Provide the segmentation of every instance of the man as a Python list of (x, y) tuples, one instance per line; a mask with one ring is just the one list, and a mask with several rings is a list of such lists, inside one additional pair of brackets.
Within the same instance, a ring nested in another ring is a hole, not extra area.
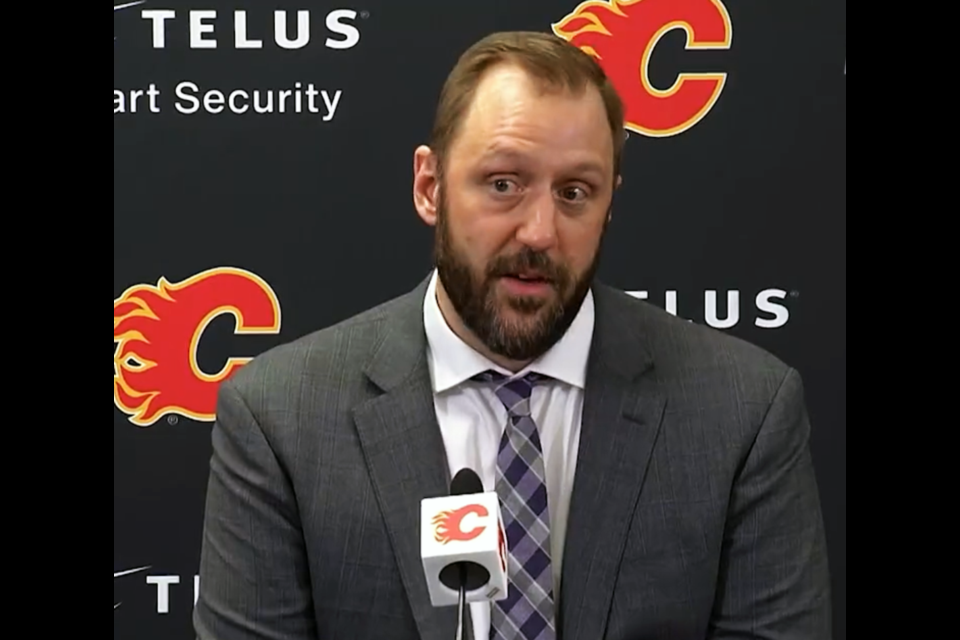
[(454, 636), (457, 607), (431, 608), (419, 558), (419, 503), (423, 497), (446, 495), (454, 472), (469, 466), (500, 496), (508, 533), (510, 592), (505, 602), (471, 604), (468, 630), (473, 638), (563, 640), (708, 639), (822, 640), (830, 638), (829, 576), (818, 495), (808, 447), (809, 429), (799, 374), (762, 350), (711, 329), (681, 320), (594, 280), (625, 138), (622, 105), (593, 59), (557, 38), (527, 32), (488, 36), (465, 53), (444, 86), (430, 147), (415, 150), (413, 198), (421, 219), (436, 227), (436, 271), (409, 293), (339, 324), (262, 354), (220, 387), (194, 627), (200, 640), (446, 640)]

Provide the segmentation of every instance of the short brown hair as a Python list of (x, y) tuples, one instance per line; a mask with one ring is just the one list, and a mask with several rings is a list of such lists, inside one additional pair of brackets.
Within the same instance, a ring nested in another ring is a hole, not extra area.
[(619, 174), (622, 150), (625, 138), (624, 121), (624, 108), (621, 99), (601, 67), (591, 56), (557, 36), (541, 32), (515, 31), (493, 33), (478, 41), (463, 53), (442, 87), (430, 140), (430, 147), (437, 156), (438, 170), (442, 170), (450, 146), (458, 131), (458, 126), (471, 103), (477, 87), (485, 72), (501, 63), (517, 64), (546, 87), (567, 89), (579, 94), (592, 85), (598, 89), (604, 103), (613, 139), (614, 155), (614, 176)]

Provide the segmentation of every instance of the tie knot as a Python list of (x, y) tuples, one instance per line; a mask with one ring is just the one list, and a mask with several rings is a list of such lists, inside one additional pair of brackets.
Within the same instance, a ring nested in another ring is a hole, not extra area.
[(537, 383), (548, 378), (544, 375), (532, 372), (518, 378), (509, 378), (498, 372), (488, 370), (473, 377), (474, 380), (485, 382), (492, 382), (496, 384), (495, 393), (506, 408), (509, 414), (514, 416), (531, 414), (529, 402), (533, 386)]

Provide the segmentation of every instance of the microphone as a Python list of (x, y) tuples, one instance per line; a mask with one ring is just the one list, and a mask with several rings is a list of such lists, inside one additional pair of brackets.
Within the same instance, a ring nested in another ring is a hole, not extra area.
[(421, 556), (431, 602), (436, 607), (459, 605), (460, 617), (458, 631), (461, 635), (466, 603), (505, 599), (507, 595), (507, 573), (506, 540), (497, 492), (484, 492), (481, 480), (473, 470), (465, 467), (457, 473), (451, 483), (451, 495), (433, 498), (426, 498), (421, 501)]

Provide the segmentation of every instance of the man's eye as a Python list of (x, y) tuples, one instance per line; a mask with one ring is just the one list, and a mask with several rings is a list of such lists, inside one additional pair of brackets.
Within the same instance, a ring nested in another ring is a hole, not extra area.
[(509, 180), (500, 178), (493, 181), (493, 186), (495, 190), (501, 193), (507, 193), (510, 189), (513, 182)]
[(575, 186), (562, 189), (560, 192), (562, 198), (575, 202), (583, 199), (587, 197), (586, 191), (580, 187)]

